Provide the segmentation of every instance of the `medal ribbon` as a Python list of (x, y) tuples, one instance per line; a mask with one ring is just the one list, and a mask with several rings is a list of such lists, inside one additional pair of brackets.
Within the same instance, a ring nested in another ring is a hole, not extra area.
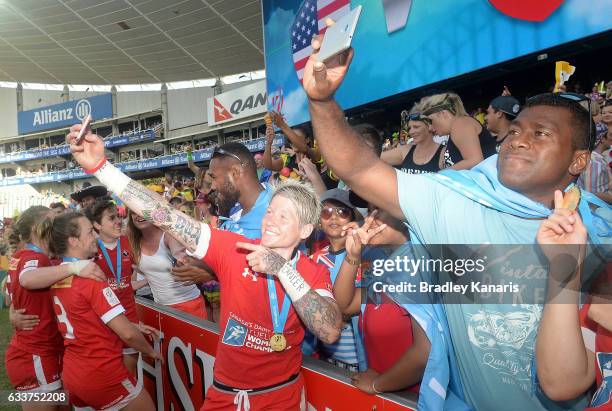
[(98, 239), (97, 242), (111, 271), (116, 278), (118, 285), (121, 281), (122, 268), (121, 253), (121, 245), (120, 238), (117, 242), (117, 249), (116, 247), (117, 255), (117, 263), (116, 267), (118, 268), (116, 272), (114, 268), (112, 262), (105, 246), (101, 239)]
[[(275, 283), (273, 275), (267, 274), (267, 280), (270, 308), (273, 324), (273, 332), (276, 334), (282, 334), (287, 320), (289, 309), (291, 304), (288, 296), (285, 292), (281, 312), (278, 311), (279, 306)], [(297, 255), (291, 263), (295, 269), (299, 258), (300, 252), (298, 251)]]
[(65, 262), (73, 262), (80, 261), (80, 259), (75, 257), (62, 257), (62, 261)]
[(31, 243), (27, 243), (25, 246), (25, 248), (39, 253), (44, 254), (44, 251), (39, 247)]

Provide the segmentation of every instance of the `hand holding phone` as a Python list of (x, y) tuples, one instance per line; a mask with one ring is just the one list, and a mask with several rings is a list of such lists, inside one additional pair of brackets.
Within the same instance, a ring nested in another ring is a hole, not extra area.
[(325, 62), (337, 55), (349, 49), (351, 46), (352, 39), (361, 13), (362, 8), (361, 4), (331, 26), (326, 30), (317, 58), (318, 62)]
[(80, 144), (82, 140), (87, 133), (87, 131), (89, 128), (92, 120), (91, 115), (87, 115), (83, 121), (81, 125), (81, 128), (75, 140), (75, 144)]

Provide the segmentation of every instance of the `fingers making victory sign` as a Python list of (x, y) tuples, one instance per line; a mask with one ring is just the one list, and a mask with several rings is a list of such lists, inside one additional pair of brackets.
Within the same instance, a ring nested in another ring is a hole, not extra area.
[(343, 235), (348, 235), (345, 246), (348, 256), (352, 258), (359, 258), (364, 246), (368, 245), (373, 237), (384, 230), (387, 226), (385, 223), (375, 228), (371, 228), (378, 210), (375, 210), (366, 218), (364, 223), (360, 228), (356, 222), (350, 223), (343, 227)]

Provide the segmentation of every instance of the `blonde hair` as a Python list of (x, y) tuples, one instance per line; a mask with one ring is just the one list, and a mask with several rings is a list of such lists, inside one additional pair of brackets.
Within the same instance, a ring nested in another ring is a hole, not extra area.
[(127, 219), (127, 227), (126, 234), (132, 251), (133, 261), (136, 265), (139, 265), (141, 257), (141, 243), (143, 236), (142, 231), (135, 226), (132, 219), (133, 212), (128, 208)]
[(422, 113), (431, 114), (439, 109), (446, 109), (456, 116), (468, 116), (461, 99), (457, 94), (449, 92), (445, 93), (437, 94), (425, 97), (420, 100), (419, 105)]
[(303, 226), (309, 224), (315, 225), (318, 223), (321, 211), (321, 204), (312, 186), (306, 184), (292, 179), (288, 179), (280, 183), (273, 184), (273, 190), (272, 201), (277, 195), (286, 198), (292, 202), (296, 208), (299, 221)]

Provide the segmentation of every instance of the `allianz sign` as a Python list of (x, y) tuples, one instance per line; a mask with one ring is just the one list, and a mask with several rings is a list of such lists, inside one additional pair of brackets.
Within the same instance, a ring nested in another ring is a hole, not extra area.
[(35, 109), (26, 111), (18, 112), (18, 124), (19, 134), (24, 134), (69, 126), (80, 122), (89, 114), (91, 114), (93, 121), (112, 117), (112, 93), (104, 94)]

